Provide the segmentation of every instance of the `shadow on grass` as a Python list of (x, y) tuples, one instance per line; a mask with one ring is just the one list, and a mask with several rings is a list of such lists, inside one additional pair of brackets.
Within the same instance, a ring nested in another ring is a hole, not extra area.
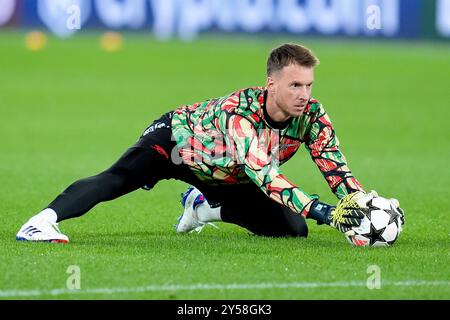
[(35, 243), (20, 242), (15, 240), (15, 232), (0, 231), (0, 238), (4, 244), (3, 249), (14, 247), (15, 251), (21, 247), (30, 245), (36, 248), (40, 245), (53, 245), (70, 248), (102, 248), (106, 249), (163, 250), (190, 250), (194, 252), (201, 251), (244, 252), (272, 253), (277, 252), (295, 252), (299, 253), (303, 251), (328, 252), (332, 255), (334, 251), (359, 253), (368, 252), (394, 252), (414, 250), (429, 252), (446, 249), (445, 240), (438, 237), (427, 239), (423, 237), (412, 237), (408, 236), (402, 237), (391, 247), (380, 247), (372, 248), (351, 246), (340, 234), (333, 232), (322, 232), (312, 235), (308, 238), (276, 238), (255, 236), (242, 229), (233, 230), (208, 230), (199, 234), (177, 234), (168, 230), (156, 231), (138, 231), (134, 232), (128, 231), (90, 232), (74, 233), (70, 237), (70, 243), (65, 245), (61, 244)]
[(94, 246), (115, 247), (130, 247), (148, 249), (154, 248), (169, 249), (174, 249), (205, 250), (205, 249), (226, 251), (231, 250), (263, 250), (272, 251), (277, 248), (286, 250), (288, 248), (300, 248), (305, 245), (308, 245), (308, 240), (301, 238), (276, 238), (256, 236), (250, 234), (245, 231), (237, 230), (231, 232), (219, 231), (215, 231), (198, 234), (177, 234), (174, 232), (147, 232), (143, 231), (137, 232), (129, 232), (117, 231), (98, 234), (91, 232), (75, 235), (71, 239), (71, 244), (85, 247)]

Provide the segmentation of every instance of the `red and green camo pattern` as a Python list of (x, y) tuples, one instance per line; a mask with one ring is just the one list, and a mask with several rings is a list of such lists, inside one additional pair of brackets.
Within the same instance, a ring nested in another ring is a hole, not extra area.
[(309, 152), (314, 162), (322, 173), (333, 193), (340, 199), (350, 193), (363, 189), (348, 167), (345, 157), (339, 149), (339, 142), (329, 118), (322, 105), (315, 98), (310, 100), (302, 116), (293, 119), (282, 130), (271, 127), (265, 117), (264, 108), (266, 87), (251, 87), (234, 92), (226, 96), (179, 107), (174, 112), (172, 120), (172, 133), (183, 162), (190, 167), (199, 179), (212, 184), (231, 184), (254, 183), (271, 198), (298, 213), (306, 215), (308, 206), (317, 196), (309, 194), (289, 181), (281, 172), (280, 166), (291, 158), (303, 143)]

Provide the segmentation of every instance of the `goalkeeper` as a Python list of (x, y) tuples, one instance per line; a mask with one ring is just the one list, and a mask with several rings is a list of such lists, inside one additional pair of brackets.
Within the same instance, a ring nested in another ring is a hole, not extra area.
[[(175, 229), (181, 233), (199, 230), (208, 222), (221, 221), (236, 224), (247, 229), (256, 235), (280, 237), (285, 236), (307, 236), (308, 231), (305, 218), (316, 220), (320, 224), (329, 225), (347, 233), (351, 227), (360, 225), (365, 211), (357, 204), (365, 195), (364, 190), (348, 167), (345, 158), (339, 149), (339, 143), (329, 118), (322, 105), (310, 96), (314, 80), (314, 68), (319, 61), (308, 48), (294, 44), (285, 44), (272, 50), (267, 61), (267, 86), (242, 89), (223, 97), (180, 107), (164, 115), (149, 126), (136, 143), (130, 148), (108, 169), (96, 175), (75, 182), (59, 195), (42, 211), (27, 221), (19, 230), (15, 239), (29, 241), (67, 242), (69, 238), (58, 230), (57, 222), (83, 215), (98, 203), (114, 199), (141, 188), (149, 190), (161, 179), (176, 179), (184, 181), (193, 186), (184, 195), (182, 201), (184, 210)], [(291, 158), (303, 143), (339, 201), (337, 207), (320, 202), (317, 195), (311, 195), (292, 183), (281, 173), (280, 166)]]

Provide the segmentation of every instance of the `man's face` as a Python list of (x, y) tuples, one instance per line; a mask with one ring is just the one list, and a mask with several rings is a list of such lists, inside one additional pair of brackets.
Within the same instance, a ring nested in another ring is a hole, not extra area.
[(311, 91), (314, 78), (314, 67), (306, 67), (293, 63), (284, 67), (284, 68), (268, 77), (267, 82), (268, 91), (277, 106), (283, 113), (286, 117), (297, 117), (301, 116), (311, 96)]

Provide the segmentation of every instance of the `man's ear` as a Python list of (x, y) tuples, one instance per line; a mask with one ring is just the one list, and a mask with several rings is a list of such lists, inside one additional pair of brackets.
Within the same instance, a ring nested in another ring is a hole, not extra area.
[(272, 77), (268, 76), (267, 78), (266, 85), (268, 92), (272, 94), (275, 92), (275, 81)]

